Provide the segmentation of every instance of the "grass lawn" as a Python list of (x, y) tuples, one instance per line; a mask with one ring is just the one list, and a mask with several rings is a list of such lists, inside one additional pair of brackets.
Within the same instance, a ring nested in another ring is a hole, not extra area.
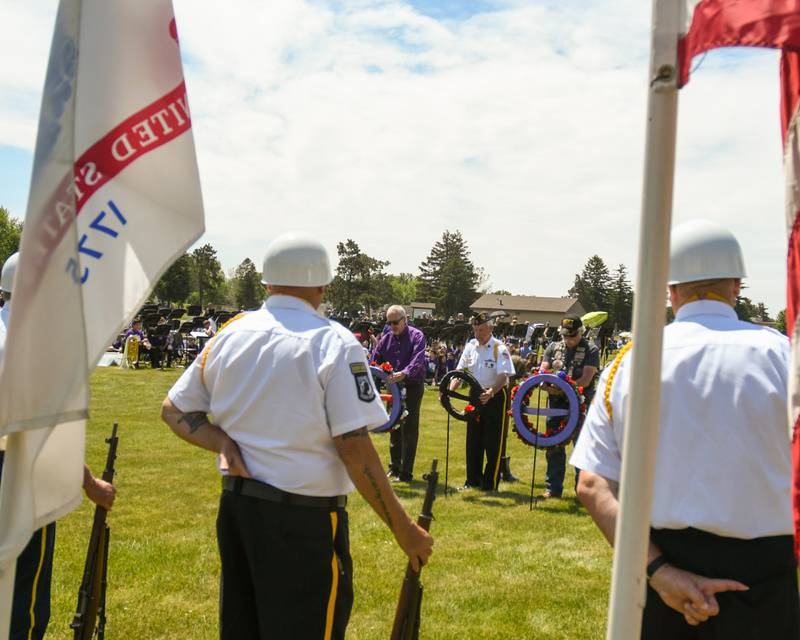
[[(108, 639), (216, 639), (219, 567), (214, 530), (219, 486), (212, 455), (178, 440), (159, 419), (161, 399), (182, 370), (168, 371), (101, 369), (94, 373), (87, 461), (98, 476), (103, 469), (107, 448), (104, 442), (114, 421), (120, 424), (116, 483), (119, 497), (108, 521), (111, 527), (107, 635)], [(523, 482), (501, 485), (499, 495), (471, 491), (436, 497), (432, 532), (436, 540), (434, 557), (422, 576), (425, 588), (421, 637), (427, 639), (588, 639), (604, 637), (611, 551), (571, 492), (572, 468), (568, 468), (566, 499), (546, 502), (529, 512), (528, 502), (533, 451), (511, 434), (509, 445), (513, 471)], [(356, 492), (349, 503), (356, 597), (347, 636), (359, 639), (388, 639), (405, 564), (404, 557), (387, 529)], [(58, 523), (49, 638), (73, 638), (69, 626), (74, 613), (94, 507), (85, 499), (81, 508)], [(424, 397), (416, 471), (419, 480), (396, 491), (415, 518), (421, 506), (424, 487), (421, 477), (434, 457), (439, 458), (443, 485), (447, 417), (432, 389)], [(464, 424), (451, 421), (450, 487), (465, 482)], [(539, 452), (536, 471), (537, 493), (542, 492), (545, 466), (544, 452)], [(374, 435), (374, 441), (383, 460), (388, 460), (388, 435)]]

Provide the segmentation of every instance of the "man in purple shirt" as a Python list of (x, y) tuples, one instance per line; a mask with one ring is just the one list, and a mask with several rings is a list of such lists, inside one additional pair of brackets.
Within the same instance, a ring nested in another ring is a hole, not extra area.
[(388, 475), (395, 480), (402, 482), (411, 482), (418, 440), (420, 407), (423, 395), (426, 370), (425, 348), (426, 344), (424, 334), (419, 330), (408, 325), (405, 309), (398, 305), (393, 305), (386, 311), (386, 318), (390, 331), (383, 333), (372, 354), (372, 360), (380, 365), (385, 362), (390, 363), (394, 370), (388, 381), (404, 383), (406, 393), (405, 403), (408, 414), (401, 427), (391, 432), (390, 439), (390, 463)]

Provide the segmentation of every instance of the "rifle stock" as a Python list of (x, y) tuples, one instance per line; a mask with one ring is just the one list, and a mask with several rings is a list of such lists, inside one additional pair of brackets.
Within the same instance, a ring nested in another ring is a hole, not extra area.
[[(420, 581), (420, 572), (414, 571), (409, 561), (407, 566), (395, 615), (391, 636), (391, 640), (417, 640), (419, 636), (423, 587)], [(418, 525), (426, 531), (430, 531), (430, 524), (433, 519), (432, 507), (438, 482), (438, 460), (434, 458), (430, 473), (424, 476), (427, 481), (427, 486), (422, 511), (417, 521)]]
[[(105, 625), (105, 601), (108, 549), (110, 530), (106, 523), (107, 510), (98, 505), (95, 510), (93, 523), (82, 580), (78, 595), (78, 602), (74, 619), (70, 626), (74, 631), (74, 640), (91, 640), (97, 627), (99, 633), (98, 637), (102, 639)], [(117, 433), (118, 425), (114, 422), (111, 437), (105, 441), (110, 445), (102, 480), (113, 484), (114, 472), (114, 464), (118, 440)], [(98, 611), (102, 620), (99, 628), (97, 624)]]

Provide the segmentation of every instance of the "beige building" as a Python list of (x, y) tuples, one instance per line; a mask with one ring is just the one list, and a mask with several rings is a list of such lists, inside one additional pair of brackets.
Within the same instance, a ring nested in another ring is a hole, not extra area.
[(431, 317), (433, 317), (435, 310), (435, 303), (413, 302), (409, 305), (404, 306), (407, 316), (413, 319), (420, 318), (424, 315)]
[(550, 297), (505, 295), (487, 294), (482, 296), (469, 307), (474, 313), (504, 311), (510, 315), (506, 320), (510, 320), (516, 315), (518, 323), (545, 323), (549, 322), (552, 327), (559, 324), (564, 315), (569, 314), (583, 315), (587, 313), (577, 299), (566, 297), (555, 298)]

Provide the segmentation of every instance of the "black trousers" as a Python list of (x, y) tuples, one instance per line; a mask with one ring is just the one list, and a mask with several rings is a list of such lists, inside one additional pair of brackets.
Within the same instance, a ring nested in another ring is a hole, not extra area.
[[(504, 387), (485, 405), (476, 418), (470, 418), (467, 422), (466, 449), (467, 484), (489, 490), (496, 490), (499, 484), (500, 468), (500, 453), (502, 449), (504, 436), (503, 423), (506, 404), (507, 391)], [(487, 462), (484, 467), (484, 454)]]
[[(35, 532), (17, 559), (9, 634), (9, 640), (42, 640), (48, 627), (51, 611), (50, 600), (56, 526), (53, 522)], [(2, 473), (4, 452), (0, 450), (0, 476)]]
[(413, 470), (418, 442), (420, 410), (424, 392), (424, 383), (406, 383), (405, 387), (406, 391), (405, 405), (408, 415), (401, 427), (390, 433), (390, 472), (399, 476), (401, 480), (410, 481), (413, 477)]
[(646, 640), (796, 640), (800, 637), (800, 605), (792, 536), (779, 536), (745, 540), (722, 537), (691, 528), (680, 530), (651, 530), (651, 539), (675, 566), (707, 577), (733, 579), (741, 582), (750, 588), (745, 592), (725, 592), (716, 595), (721, 613), (696, 627), (689, 625), (681, 614), (668, 607), (648, 585), (646, 606), (644, 610), (641, 639)]
[(346, 510), (290, 506), (223, 491), (217, 521), (217, 535), (222, 567), (220, 602), (220, 636), (222, 640), (318, 640), (343, 639), (353, 603), (352, 562), (349, 550), (348, 518)]

